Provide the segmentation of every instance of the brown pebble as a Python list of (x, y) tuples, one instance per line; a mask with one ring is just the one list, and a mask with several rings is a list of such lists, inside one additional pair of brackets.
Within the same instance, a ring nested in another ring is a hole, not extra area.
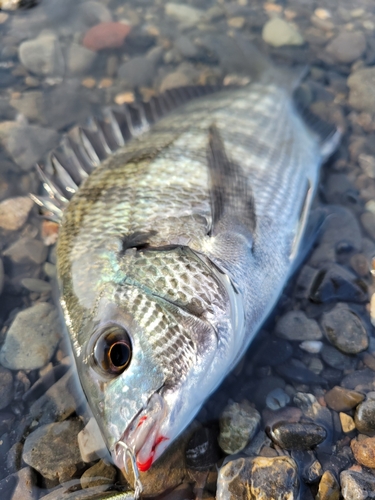
[(96, 81), (95, 79), (91, 77), (84, 78), (81, 82), (82, 85), (87, 88), (90, 89), (94, 88), (96, 85)]
[(375, 437), (365, 437), (361, 440), (357, 439), (353, 439), (350, 445), (354, 455), (357, 462), (366, 467), (375, 468)]
[(364, 277), (368, 275), (370, 271), (369, 267), (369, 263), (365, 255), (361, 254), (356, 254), (352, 256), (350, 260), (350, 264), (352, 268), (359, 276)]
[(345, 413), (341, 412), (339, 414), (341, 426), (344, 433), (348, 433), (354, 430), (355, 428), (355, 424), (353, 418)]
[(104, 78), (101, 80), (100, 81), (98, 85), (98, 88), (108, 88), (112, 86), (113, 84), (113, 80), (110, 78)]
[(336, 386), (326, 393), (324, 397), (328, 407), (338, 412), (341, 411), (347, 411), (353, 408), (357, 405), (364, 400), (364, 395), (356, 391), (346, 389), (339, 386)]
[(115, 96), (114, 100), (116, 104), (120, 105), (134, 102), (135, 98), (134, 93), (129, 91), (130, 92), (124, 92)]
[(321, 478), (319, 485), (318, 493), (315, 500), (339, 500), (340, 496), (340, 488), (337, 480), (334, 475), (330, 470), (326, 470)]
[(82, 42), (83, 46), (92, 51), (99, 51), (104, 49), (117, 48), (122, 46), (126, 37), (130, 32), (131, 28), (130, 25), (119, 22), (104, 22), (90, 28), (86, 33)]
[(53, 245), (57, 240), (58, 236), (59, 226), (60, 225), (55, 222), (46, 220), (43, 220), (42, 224), (41, 233), (42, 238), (45, 245), (48, 246)]
[(365, 365), (372, 370), (375, 371), (375, 357), (372, 355), (366, 352), (365, 352), (362, 359)]

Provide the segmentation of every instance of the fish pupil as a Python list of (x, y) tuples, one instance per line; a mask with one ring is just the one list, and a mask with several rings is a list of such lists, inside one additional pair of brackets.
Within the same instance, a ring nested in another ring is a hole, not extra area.
[(111, 347), (110, 352), (110, 358), (111, 362), (114, 366), (115, 367), (123, 367), (123, 366), (128, 364), (130, 357), (130, 351), (129, 346), (122, 342), (117, 342)]

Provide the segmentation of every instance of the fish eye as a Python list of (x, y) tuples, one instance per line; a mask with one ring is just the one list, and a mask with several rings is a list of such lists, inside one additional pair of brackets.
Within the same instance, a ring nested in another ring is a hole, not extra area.
[(96, 366), (99, 366), (102, 371), (109, 375), (116, 376), (124, 372), (130, 364), (132, 353), (132, 345), (129, 336), (125, 330), (117, 325), (114, 325), (104, 330), (96, 342), (94, 349), (93, 355)]

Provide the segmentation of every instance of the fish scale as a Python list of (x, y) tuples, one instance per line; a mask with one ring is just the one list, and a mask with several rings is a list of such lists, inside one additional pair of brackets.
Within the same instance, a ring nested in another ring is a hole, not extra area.
[[(192, 419), (208, 396), (234, 366), (274, 305), (293, 267), (322, 162), (338, 140), (333, 130), (324, 138), (302, 119), (293, 102), (291, 89), (273, 71), (244, 87), (225, 90), (191, 100), (148, 128), (143, 120), (141, 128), (134, 127), (128, 112), (113, 114), (119, 122), (111, 125), (113, 130), (122, 129), (124, 138), (136, 132), (137, 136), (109, 156), (85, 179), (64, 210), (57, 247), (57, 267), (61, 290), (61, 302), (68, 326), (80, 378), (92, 410), (117, 464), (123, 467), (116, 448), (131, 449), (141, 469), (146, 470)], [(88, 162), (96, 162), (95, 143), (101, 135), (92, 130), (85, 138)], [(115, 373), (105, 371), (110, 364), (112, 346), (117, 346), (118, 357), (128, 353)], [(148, 109), (161, 109), (156, 99)], [(103, 338), (109, 350), (99, 351)], [(104, 144), (97, 144), (97, 151), (105, 150)], [(107, 363), (102, 363), (101, 356), (107, 356)], [(141, 432), (145, 421), (148, 431)]]

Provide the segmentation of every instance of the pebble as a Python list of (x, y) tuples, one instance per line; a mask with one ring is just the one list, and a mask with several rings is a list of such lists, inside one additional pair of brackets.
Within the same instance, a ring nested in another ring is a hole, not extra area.
[(78, 407), (86, 401), (78, 383), (77, 376), (70, 370), (65, 374), (31, 405), (29, 411), (32, 418), (41, 424), (45, 424), (65, 420), (76, 412)]
[(357, 315), (349, 308), (347, 304), (339, 303), (330, 311), (322, 314), (321, 324), (326, 336), (330, 343), (336, 347), (341, 351), (348, 354), (356, 354), (368, 348), (368, 337), (366, 329)]
[(275, 411), (280, 409), (284, 407), (290, 402), (290, 398), (288, 394), (282, 389), (280, 388), (276, 388), (267, 395), (266, 400), (266, 406), (270, 409)]
[(116, 476), (116, 471), (115, 467), (103, 460), (101, 460), (85, 471), (81, 477), (80, 482), (83, 489), (93, 487), (104, 485), (106, 484), (110, 486), (114, 484)]
[(96, 52), (76, 43), (72, 43), (69, 48), (67, 56), (67, 68), (70, 74), (75, 75), (85, 75), (91, 68), (96, 58)]
[(316, 281), (313, 285), (309, 295), (312, 301), (319, 303), (326, 303), (336, 301), (344, 301), (361, 303), (367, 301), (367, 292), (365, 282), (358, 282), (358, 279), (356, 275), (342, 266), (337, 264), (331, 264), (320, 271)]
[(280, 422), (271, 427), (269, 431), (269, 435), (274, 443), (284, 449), (305, 450), (315, 446), (323, 441), (326, 437), (326, 431), (322, 426), (312, 423), (298, 423)]
[(160, 87), (160, 92), (163, 92), (167, 90), (172, 88), (176, 88), (184, 86), (186, 86), (192, 83), (189, 78), (188, 76), (181, 72), (177, 71), (175, 71), (165, 76), (162, 81)]
[(363, 437), (360, 439), (356, 438), (352, 439), (350, 445), (353, 452), (354, 456), (358, 463), (366, 467), (375, 468), (375, 437)]
[(58, 38), (53, 33), (47, 33), (45, 34), (41, 34), (38, 38), (22, 42), (19, 48), (19, 58), (24, 67), (33, 73), (45, 76), (63, 76), (65, 67), (64, 57), (62, 51)]
[(355, 109), (372, 113), (375, 113), (375, 68), (373, 67), (360, 69), (349, 76), (347, 83), (350, 89), (349, 100), (349, 104)]
[(323, 348), (321, 352), (321, 356), (324, 362), (329, 366), (336, 369), (341, 370), (353, 370), (356, 364), (356, 359), (355, 357), (344, 354), (334, 347), (330, 345), (323, 345)]
[(155, 74), (156, 61), (154, 61), (147, 57), (136, 57), (124, 63), (120, 66), (118, 72), (118, 76), (122, 84), (128, 87), (133, 88), (139, 86), (139, 87), (151, 85)]
[(360, 403), (364, 400), (365, 396), (358, 392), (350, 390), (344, 388), (339, 386), (336, 386), (326, 393), (324, 397), (328, 407), (332, 409), (337, 412), (344, 411), (348, 411), (356, 407)]
[(364, 212), (360, 217), (361, 222), (364, 228), (370, 237), (374, 240), (375, 240), (375, 214), (371, 212)]
[(221, 454), (217, 439), (217, 433), (213, 430), (207, 427), (203, 427), (195, 432), (187, 444), (186, 451), (186, 463), (189, 468), (199, 471), (206, 471), (217, 462), (221, 459)]
[(59, 136), (56, 131), (34, 125), (26, 125), (13, 122), (2, 122), (0, 125), (0, 140), (2, 144), (17, 165), (19, 165), (23, 171), (29, 171), (42, 157), (46, 153), (54, 148), (58, 144)]
[(289, 311), (277, 321), (275, 329), (275, 334), (279, 337), (289, 340), (294, 341), (319, 340), (323, 337), (322, 332), (317, 322), (313, 319), (308, 318), (303, 311)]
[(259, 412), (250, 405), (248, 401), (245, 400), (240, 403), (233, 402), (229, 403), (222, 413), (219, 420), (220, 430), (218, 441), (220, 447), (226, 454), (232, 454), (240, 452), (254, 436), (258, 429), (261, 419)]
[(13, 198), (9, 198), (0, 202), (0, 227), (7, 230), (14, 231), (20, 229), (25, 223), (28, 217), (30, 212), (34, 205), (34, 202), (30, 198), (26, 197), (17, 197)]
[(267, 457), (241, 458), (229, 462), (220, 469), (218, 479), (216, 500), (258, 499), (291, 499), (298, 498), (299, 485), (297, 464), (290, 458), (286, 456), (280, 456), (278, 457)]
[(299, 345), (300, 349), (301, 349), (311, 354), (319, 354), (323, 347), (323, 343), (320, 341), (304, 341)]
[(230, 28), (241, 29), (246, 25), (246, 20), (244, 17), (240, 16), (236, 16), (228, 19), (228, 25)]
[(14, 390), (13, 377), (11, 371), (1, 366), (0, 367), (0, 410), (5, 408), (12, 402), (14, 395)]
[(37, 264), (42, 264), (46, 260), (48, 249), (41, 241), (25, 237), (18, 240), (6, 249), (3, 254), (11, 259), (14, 263), (23, 264), (31, 262)]
[(284, 363), (292, 356), (293, 352), (293, 348), (291, 344), (285, 340), (273, 339), (268, 338), (261, 345), (254, 361), (255, 361), (257, 365), (275, 366)]
[(66, 420), (66, 421), (44, 425), (38, 428), (27, 437), (25, 442), (22, 456), (25, 463), (36, 470), (45, 478), (51, 480), (59, 479), (60, 484), (73, 478), (81, 464), (81, 458), (77, 441), (77, 435), (83, 426), (81, 420)]
[(336, 478), (330, 470), (326, 470), (323, 474), (320, 481), (319, 486), (318, 492), (314, 500), (339, 500), (340, 496), (340, 487)]
[(170, 2), (165, 4), (165, 11), (166, 15), (175, 19), (185, 26), (193, 26), (200, 22), (203, 17), (205, 13), (203, 10), (186, 5)]
[(302, 36), (299, 32), (293, 25), (282, 19), (278, 17), (273, 17), (264, 25), (262, 33), (262, 37), (265, 42), (275, 47), (279, 47), (289, 45), (304, 45), (304, 40)]
[(119, 22), (104, 22), (94, 26), (87, 31), (83, 39), (82, 43), (85, 48), (95, 52), (106, 49), (119, 48), (123, 46), (125, 39), (131, 31), (131, 26), (127, 24)]
[(174, 44), (175, 47), (182, 56), (188, 58), (196, 58), (199, 53), (197, 46), (192, 42), (190, 38), (184, 35), (181, 35), (181, 36), (177, 38)]
[(100, 458), (106, 458), (108, 455), (108, 451), (100, 430), (98, 425), (94, 417), (91, 417), (86, 425), (78, 434), (78, 443), (82, 461), (88, 463), (96, 460)]
[(37, 478), (35, 472), (29, 467), (24, 467), (14, 474), (17, 479), (17, 484), (12, 494), (11, 500), (35, 500), (36, 498)]
[(326, 50), (333, 58), (335, 62), (339, 63), (350, 64), (354, 62), (362, 56), (366, 49), (366, 38), (362, 32), (353, 32), (343, 31), (327, 45)]
[(32, 278), (23, 278), (21, 281), (22, 286), (23, 286), (30, 291), (38, 293), (42, 293), (51, 292), (52, 288), (50, 283), (43, 280)]
[(78, 14), (81, 20), (84, 23), (89, 26), (92, 26), (112, 21), (112, 15), (110, 10), (102, 3), (98, 1), (87, 0), (78, 6)]
[(340, 412), (339, 415), (341, 426), (344, 433), (349, 433), (356, 429), (355, 423), (352, 417), (351, 416), (346, 414), (347, 413)]
[(358, 431), (364, 434), (373, 435), (375, 434), (375, 399), (368, 399), (357, 406), (354, 419), (356, 427)]
[(375, 497), (375, 479), (374, 475), (366, 472), (359, 472), (352, 470), (346, 470), (341, 472), (340, 476), (341, 488), (341, 493), (344, 499), (345, 500), (368, 500)]
[(319, 238), (321, 245), (333, 246), (335, 250), (345, 243), (353, 249), (359, 252), (362, 250), (362, 234), (360, 226), (357, 219), (351, 210), (345, 207), (337, 205), (331, 205), (327, 207), (327, 215), (322, 228), (323, 233)]
[[(56, 308), (50, 304), (41, 302), (34, 305), (18, 313), (9, 328), (3, 345), (0, 352), (0, 363), (5, 367), (14, 370), (29, 370), (41, 368), (47, 364), (51, 358), (55, 350), (60, 339), (61, 326)], [(29, 342), (32, 337), (33, 343)]]

